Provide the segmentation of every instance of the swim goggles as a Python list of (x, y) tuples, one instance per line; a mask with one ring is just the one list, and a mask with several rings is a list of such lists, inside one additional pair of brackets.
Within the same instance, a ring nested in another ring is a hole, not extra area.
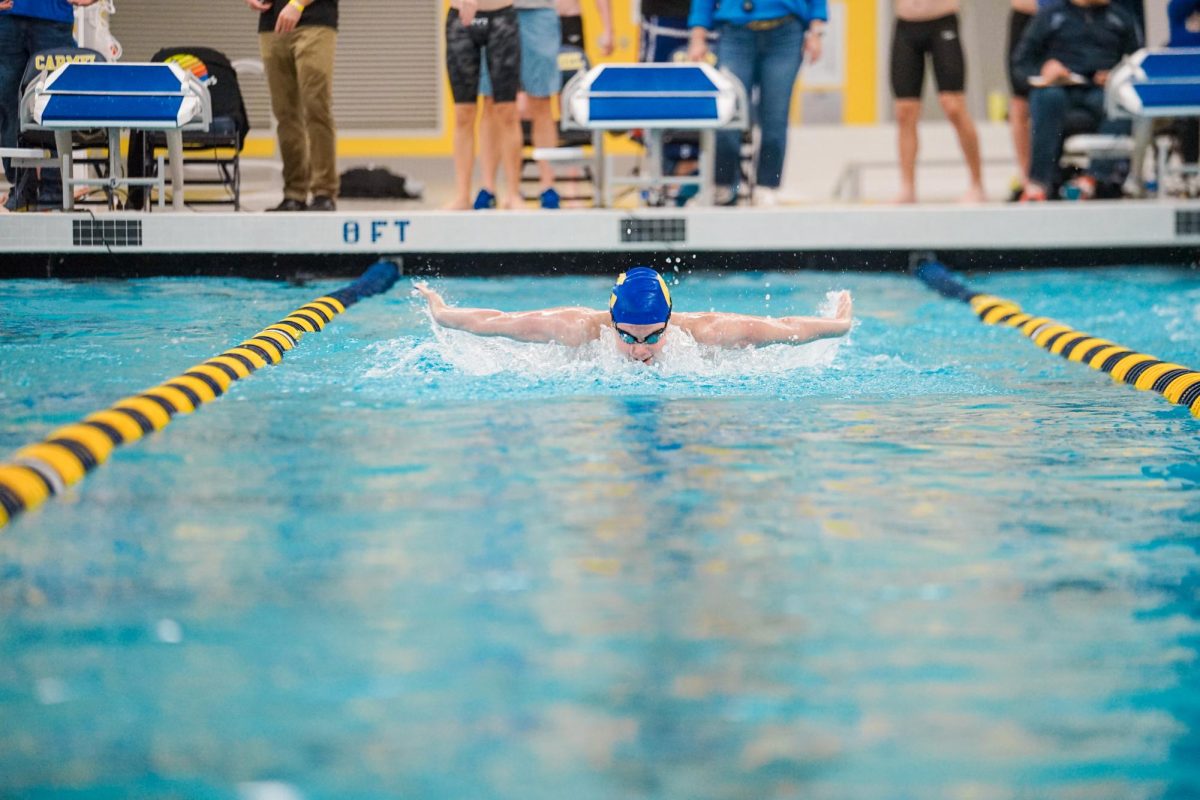
[(629, 345), (640, 344), (656, 344), (667, 329), (666, 325), (642, 338), (639, 338), (621, 329), (614, 324), (614, 328), (624, 343)]

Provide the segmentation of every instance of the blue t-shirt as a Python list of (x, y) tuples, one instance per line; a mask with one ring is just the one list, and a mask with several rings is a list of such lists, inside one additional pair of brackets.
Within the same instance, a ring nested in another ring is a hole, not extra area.
[(74, 13), (73, 6), (66, 0), (14, 0), (14, 5), (9, 13), (14, 15), (38, 18), (60, 22), (72, 23), (74, 19)]
[(1171, 0), (1168, 9), (1170, 28), (1170, 34), (1169, 47), (1200, 47), (1200, 0)]
[(751, 3), (744, 0), (692, 0), (688, 23), (689, 27), (701, 27), (712, 30), (715, 23), (721, 22), (739, 25), (755, 20), (768, 20), (790, 15), (797, 17), (805, 25), (814, 20), (828, 21), (827, 0), (757, 0)]

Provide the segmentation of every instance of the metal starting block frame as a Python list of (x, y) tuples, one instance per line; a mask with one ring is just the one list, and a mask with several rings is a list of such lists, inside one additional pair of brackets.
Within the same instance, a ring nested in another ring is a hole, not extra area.
[[(173, 208), (183, 209), (183, 158), (182, 133), (186, 130), (208, 130), (213, 116), (209, 90), (193, 74), (172, 63), (93, 63), (66, 63), (51, 72), (43, 72), (25, 89), (20, 108), (21, 130), (53, 131), (59, 157), (44, 155), (40, 165), (62, 166), (64, 211), (74, 208), (74, 186), (102, 186), (110, 189), (110, 199), (118, 185), (158, 186), (160, 206), (165, 194), (165, 169), (160, 155), (158, 175), (152, 178), (126, 178), (120, 156), (120, 136), (123, 129), (161, 130), (166, 134), (170, 164)], [(72, 135), (76, 130), (106, 129), (108, 136), (109, 174), (107, 178), (76, 178), (73, 174)]]
[[(745, 87), (729, 72), (704, 63), (670, 64), (664, 63), (641, 63), (633, 64), (605, 64), (575, 75), (563, 90), (561, 127), (592, 132), (598, 205), (612, 206), (614, 185), (654, 188), (688, 185), (699, 185), (698, 203), (705, 206), (713, 204), (715, 167), (715, 130), (730, 128), (745, 130), (750, 126)], [(613, 174), (612, 159), (604, 153), (603, 132), (642, 129), (645, 133), (647, 174), (634, 177), (618, 177)], [(698, 176), (663, 176), (662, 171), (663, 133), (667, 131), (699, 131), (701, 141)]]
[[(1132, 159), (1130, 185), (1135, 192), (1141, 193), (1144, 185), (1142, 172), (1145, 154), (1152, 141), (1154, 120), (1163, 118), (1200, 117), (1200, 48), (1144, 48), (1127, 57), (1110, 73), (1105, 86), (1106, 115), (1111, 119), (1131, 119), (1133, 123)], [(1159, 146), (1157, 150), (1157, 173), (1158, 193), (1162, 192), (1164, 176), (1170, 171), (1167, 146)], [(1187, 175), (1200, 174), (1200, 165), (1192, 164), (1172, 171)]]

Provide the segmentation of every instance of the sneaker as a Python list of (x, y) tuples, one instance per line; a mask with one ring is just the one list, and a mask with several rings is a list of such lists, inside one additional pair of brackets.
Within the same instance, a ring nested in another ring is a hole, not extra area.
[(274, 207), (266, 209), (269, 212), (294, 212), (305, 211), (307, 207), (303, 201), (290, 198), (286, 198), (280, 203)]
[(1010, 184), (1010, 193), (1007, 202), (1014, 203), (1020, 201), (1025, 188), (1025, 186), (1019, 178), (1014, 177)]
[(542, 209), (560, 209), (560, 196), (554, 188), (549, 188), (540, 193), (540, 204)]
[(475, 199), (473, 206), (474, 210), (484, 210), (496, 208), (497, 202), (495, 195), (487, 189), (481, 189)]
[(735, 206), (737, 203), (737, 196), (736, 191), (733, 187), (727, 186), (716, 186), (714, 193), (714, 205), (719, 206)]
[(329, 212), (336, 211), (336, 204), (333, 198), (328, 196), (316, 195), (306, 209), (309, 211), (324, 212)]
[(698, 194), (700, 188), (698, 184), (685, 184), (680, 186), (677, 193), (674, 198), (674, 203), (676, 207), (683, 207), (693, 198)]
[(1045, 189), (1038, 184), (1030, 181), (1024, 188), (1018, 201), (1022, 203), (1035, 202), (1043, 202), (1047, 200)]
[(752, 202), (753, 206), (767, 208), (779, 206), (778, 189), (766, 187), (759, 187), (754, 190), (752, 197)]
[(1089, 175), (1082, 175), (1067, 182), (1062, 188), (1060, 192), (1061, 196), (1067, 200), (1090, 200), (1095, 198), (1096, 194), (1096, 179)]

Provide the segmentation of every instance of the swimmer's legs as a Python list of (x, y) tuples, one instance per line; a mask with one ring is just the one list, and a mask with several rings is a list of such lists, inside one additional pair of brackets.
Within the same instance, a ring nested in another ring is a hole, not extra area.
[(498, 134), (496, 138), (499, 149), (499, 160), (504, 173), (506, 188), (506, 194), (499, 205), (503, 208), (516, 209), (523, 208), (524, 202), (519, 192), (522, 148), (522, 134), (518, 117), (516, 102), (495, 102), (494, 109)]
[(500, 162), (500, 145), (499, 141), (500, 133), (496, 117), (494, 99), (489, 95), (484, 95), (483, 100), (483, 108), (480, 126), (480, 153), (481, 183), (482, 187), (496, 197), (496, 177)]
[(471, 208), (471, 182), (475, 157), (475, 134), (476, 102), (458, 103), (454, 105), (455, 124), (453, 136), (453, 154), (455, 178), (455, 193), (453, 198), (443, 207), (448, 210), (466, 210)]
[(912, 203), (916, 202), (915, 177), (915, 167), (919, 144), (917, 127), (921, 110), (921, 102), (919, 98), (896, 98), (894, 105), (894, 110), (897, 127), (900, 177), (900, 190), (895, 202), (902, 203)]
[(1031, 133), (1029, 103), (1026, 97), (1013, 96), (1010, 101), (1009, 110), (1009, 118), (1015, 155), (1022, 187), (1028, 182), (1031, 150)]
[(974, 123), (968, 112), (964, 92), (939, 92), (938, 97), (944, 113), (955, 129), (958, 139), (969, 173), (969, 187), (962, 199), (966, 202), (981, 202), (986, 199), (982, 179), (981, 157), (978, 136)]
[[(531, 121), (533, 146), (537, 148), (555, 148), (558, 143), (558, 130), (552, 111), (551, 98), (525, 95), (528, 116)], [(539, 176), (539, 193), (553, 188), (555, 184), (555, 174), (552, 166), (544, 160), (536, 162)]]

